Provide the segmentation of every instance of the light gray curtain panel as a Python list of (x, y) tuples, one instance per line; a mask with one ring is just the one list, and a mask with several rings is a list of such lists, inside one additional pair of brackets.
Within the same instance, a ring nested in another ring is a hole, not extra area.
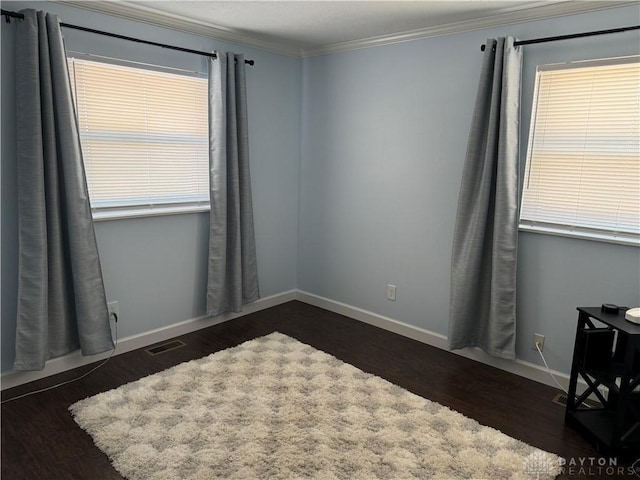
[(84, 355), (96, 354), (113, 349), (106, 299), (91, 212), (61, 30), (57, 16), (24, 9), (24, 20), (16, 20), (16, 88), (19, 240), (19, 265), (15, 370), (35, 370), (44, 368), (46, 360), (80, 348)]
[(210, 230), (208, 264), (207, 303), (207, 314), (213, 316), (232, 311), (237, 312), (242, 311), (242, 305), (259, 299), (259, 293), (249, 161), (247, 105), (244, 56), (239, 54), (218, 52), (218, 59), (209, 59), (209, 150), (210, 172)]
[(467, 347), (479, 347), (493, 356), (510, 359), (515, 358), (516, 306), (516, 271), (518, 220), (519, 132), (521, 71), (522, 59), (521, 47), (514, 47), (514, 38), (487, 39), (469, 137), (459, 196), (452, 251), (449, 335), (449, 349), (459, 349)]

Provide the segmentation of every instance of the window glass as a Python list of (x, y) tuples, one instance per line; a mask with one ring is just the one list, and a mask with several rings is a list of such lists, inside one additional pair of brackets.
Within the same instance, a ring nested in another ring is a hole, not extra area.
[(640, 245), (640, 65), (638, 57), (623, 58), (538, 67), (537, 71), (522, 200), (520, 226), (524, 229)]
[(140, 215), (206, 209), (209, 201), (208, 180), (208, 138), (207, 79), (197, 75), (160, 70), (154, 67), (135, 64), (113, 63), (72, 56), (68, 61), (91, 203), (95, 218), (115, 216)]

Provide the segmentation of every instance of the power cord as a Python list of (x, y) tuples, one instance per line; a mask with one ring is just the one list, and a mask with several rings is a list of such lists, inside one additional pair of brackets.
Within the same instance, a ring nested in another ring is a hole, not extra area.
[(540, 343), (536, 341), (535, 344), (537, 350), (540, 355), (545, 366), (549, 374), (554, 381), (557, 385), (564, 393), (568, 395), (568, 393), (566, 389), (561, 385), (552, 372), (544, 356), (540, 347)]
[(54, 389), (80, 380), (85, 378), (109, 362), (115, 353), (118, 343), (118, 334), (117, 325), (118, 319), (117, 314), (111, 312), (115, 320), (115, 342), (114, 347), (108, 358), (107, 358), (98, 365), (87, 372), (76, 378), (72, 379), (44, 388), (33, 391), (1, 401), (0, 404), (4, 404), (22, 398)]
[[(544, 356), (540, 347), (540, 342), (535, 342), (536, 348), (549, 374), (559, 388), (566, 394), (568, 399), (568, 391), (561, 385), (552, 372)], [(583, 402), (582, 405), (588, 409), (593, 408), (588, 404)], [(576, 394), (576, 399), (578, 398)]]

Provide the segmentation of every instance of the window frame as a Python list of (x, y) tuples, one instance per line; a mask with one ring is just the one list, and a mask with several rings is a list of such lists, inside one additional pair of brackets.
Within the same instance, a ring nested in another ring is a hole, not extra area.
[(525, 198), (524, 194), (531, 166), (532, 150), (535, 135), (539, 90), (539, 72), (543, 72), (621, 64), (634, 63), (640, 63), (640, 56), (635, 55), (621, 57), (576, 61), (542, 65), (536, 66), (532, 98), (528, 140), (525, 155), (525, 161), (522, 188), (522, 193), (519, 205), (518, 227), (520, 231), (582, 239), (640, 247), (640, 231), (633, 233), (602, 228), (591, 228), (586, 226), (547, 222), (527, 219), (522, 216), (524, 209)]
[[(137, 204), (114, 200), (102, 204), (93, 200), (89, 192), (93, 221), (104, 221), (131, 218), (138, 218), (169, 215), (197, 213), (210, 211), (210, 198), (196, 200), (190, 196), (174, 195), (165, 195), (161, 201)], [(209, 77), (207, 73), (157, 65), (74, 51), (67, 51), (67, 63), (75, 59), (124, 67), (195, 78), (206, 80)], [(76, 87), (72, 85), (73, 105), (80, 138), (82, 138), (79, 115), (77, 104), (77, 92)], [(75, 81), (70, 69), (69, 76), (71, 84)], [(209, 118), (207, 115), (207, 131)], [(86, 163), (84, 167), (87, 170)]]

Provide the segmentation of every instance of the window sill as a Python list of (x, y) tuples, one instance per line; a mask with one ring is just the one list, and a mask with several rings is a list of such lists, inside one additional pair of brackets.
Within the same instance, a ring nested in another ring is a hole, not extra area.
[(93, 218), (94, 222), (98, 222), (125, 219), (151, 217), (206, 212), (210, 211), (209, 205), (202, 205), (198, 206), (180, 206), (132, 209), (93, 211)]
[(608, 234), (589, 231), (571, 230), (568, 228), (520, 224), (519, 231), (524, 231), (534, 233), (575, 238), (610, 243), (640, 247), (640, 237), (629, 234)]

